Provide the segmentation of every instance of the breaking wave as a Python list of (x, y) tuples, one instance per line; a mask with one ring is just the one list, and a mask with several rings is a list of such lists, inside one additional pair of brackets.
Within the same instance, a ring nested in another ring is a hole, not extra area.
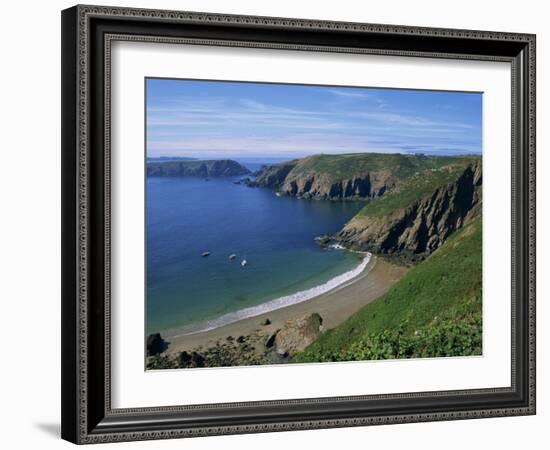
[(358, 266), (351, 270), (335, 277), (320, 285), (288, 295), (277, 298), (256, 306), (249, 307), (223, 315), (218, 318), (197, 324), (191, 330), (191, 327), (186, 327), (188, 331), (181, 332), (177, 335), (172, 337), (182, 336), (195, 334), (215, 329), (240, 320), (257, 316), (269, 312), (306, 301), (345, 285), (351, 280), (361, 274), (365, 269), (372, 256), (369, 252), (366, 255)]

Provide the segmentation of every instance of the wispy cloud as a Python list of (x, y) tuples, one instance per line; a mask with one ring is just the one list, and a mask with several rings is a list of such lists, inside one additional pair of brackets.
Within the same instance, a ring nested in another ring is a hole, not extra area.
[(475, 129), (473, 125), (457, 122), (451, 122), (453, 123), (433, 120), (418, 116), (394, 113), (386, 112), (362, 112), (357, 114), (357, 116), (383, 123), (401, 125), (411, 127), (415, 127), (431, 129), (439, 128), (452, 129)]
[[(267, 152), (290, 156), (317, 152), (338, 153), (369, 151), (386, 152), (436, 152), (442, 149), (446, 152), (479, 152), (481, 148), (481, 110), (465, 111), (460, 102), (454, 102), (453, 97), (437, 98), (437, 103), (426, 95), (384, 90), (360, 91), (356, 89), (335, 88), (272, 86), (232, 83), (219, 83), (211, 86), (206, 83), (194, 82), (189, 89), (159, 91), (163, 96), (149, 89), (147, 109), (147, 150), (152, 155), (181, 155), (196, 156), (202, 152), (210, 155), (227, 153), (260, 154)], [(327, 93), (343, 101), (327, 101)], [(447, 110), (435, 106), (440, 104), (453, 106)]]
[(204, 103), (198, 102), (184, 102), (179, 106), (164, 108), (148, 108), (147, 124), (151, 127), (186, 127), (209, 126), (213, 128), (221, 126), (236, 126), (241, 127), (245, 126), (249, 129), (256, 126), (275, 128), (299, 128), (308, 129), (347, 128), (347, 124), (339, 120), (338, 115), (319, 111), (280, 107), (278, 106), (247, 99), (241, 99), (231, 104), (223, 101), (214, 102), (210, 100)]
[(364, 99), (372, 97), (369, 94), (352, 90), (330, 89), (327, 92), (336, 96), (344, 98), (359, 99)]

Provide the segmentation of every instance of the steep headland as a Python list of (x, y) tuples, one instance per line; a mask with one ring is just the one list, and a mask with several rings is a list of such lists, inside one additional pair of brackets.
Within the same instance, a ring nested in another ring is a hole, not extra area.
[(363, 153), (359, 154), (331, 155), (319, 154), (266, 167), (249, 184), (253, 186), (265, 187), (276, 190), (282, 194), (305, 198), (340, 200), (345, 199), (373, 199), (379, 197), (403, 184), (410, 177), (424, 170), (439, 168), (461, 158), (414, 155)]
[(246, 175), (250, 173), (248, 169), (237, 162), (229, 159), (223, 160), (176, 160), (157, 162), (149, 162), (147, 165), (147, 176), (183, 177), (187, 176), (200, 177), (222, 177)]
[(455, 157), (366, 153), (342, 155), (316, 155), (266, 167), (248, 184), (273, 189), (282, 194), (309, 199), (327, 199), (331, 200), (362, 199), (367, 201), (366, 206), (333, 237), (325, 237), (325, 241), (332, 239), (349, 248), (390, 256), (408, 262), (419, 261), (437, 249), (453, 232), (469, 222), (481, 212), (482, 175), (481, 158), (474, 156)]
[(469, 222), (480, 214), (482, 202), (482, 181), (481, 162), (478, 158), (450, 164), (441, 168), (428, 170), (417, 174), (402, 183), (399, 187), (380, 198), (369, 203), (335, 236), (336, 240), (347, 247), (379, 254), (397, 256), (402, 259), (413, 261), (422, 259), (441, 246), (452, 233)]

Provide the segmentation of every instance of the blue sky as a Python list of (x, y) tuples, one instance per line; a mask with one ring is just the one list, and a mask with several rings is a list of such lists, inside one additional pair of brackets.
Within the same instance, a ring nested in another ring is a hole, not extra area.
[(274, 84), (180, 80), (147, 79), (146, 115), (147, 119), (147, 156), (185, 156), (203, 158), (235, 157), (250, 158), (266, 157), (288, 159), (319, 153), (334, 154), (360, 152), (445, 154), (482, 153), (482, 94), (473, 93)]

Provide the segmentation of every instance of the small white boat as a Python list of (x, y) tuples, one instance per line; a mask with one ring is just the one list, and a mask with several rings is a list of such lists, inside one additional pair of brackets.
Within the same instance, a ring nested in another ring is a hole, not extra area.
[(247, 265), (247, 260), (245, 259), (241, 261), (241, 266), (243, 267)]
[(234, 260), (236, 258), (236, 254), (231, 254), (230, 256), (229, 254), (229, 259), (232, 260)]
[(277, 197), (281, 197), (282, 194), (280, 192), (276, 192), (275, 194)]
[(210, 252), (208, 251), (204, 251), (206, 252), (203, 252), (201, 256), (204, 257), (206, 257), (210, 255)]

